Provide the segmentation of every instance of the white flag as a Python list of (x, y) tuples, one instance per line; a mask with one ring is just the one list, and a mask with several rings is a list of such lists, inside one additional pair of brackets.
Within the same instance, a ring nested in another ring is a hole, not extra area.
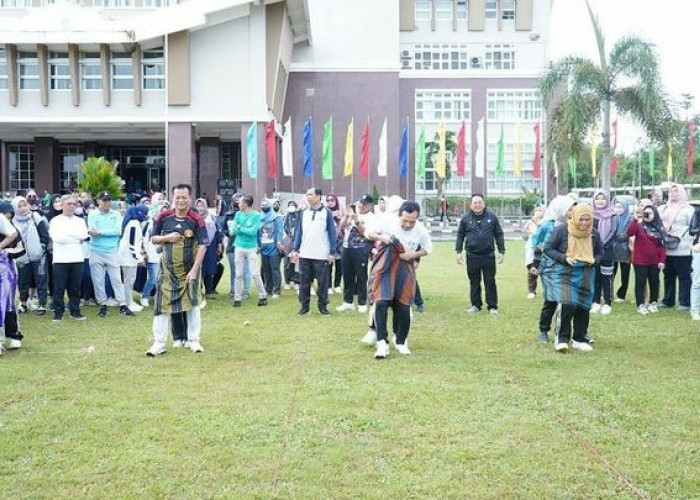
[(483, 118), (478, 121), (476, 137), (476, 143), (473, 148), (473, 153), (475, 161), (475, 175), (479, 178), (484, 178), (484, 168), (486, 160), (485, 156), (486, 150), (484, 142), (484, 120)]
[(284, 132), (282, 138), (282, 170), (284, 176), (293, 176), (293, 158), (291, 129), (291, 116), (287, 121), (284, 127)]
[(378, 175), (380, 177), (386, 177), (388, 168), (387, 161), (387, 120), (385, 116), (385, 118), (379, 140), (379, 157), (377, 169)]

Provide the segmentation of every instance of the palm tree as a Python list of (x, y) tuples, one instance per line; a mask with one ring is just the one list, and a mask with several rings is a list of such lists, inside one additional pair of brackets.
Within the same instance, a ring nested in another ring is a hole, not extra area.
[(551, 64), (540, 78), (539, 89), (545, 106), (554, 105), (550, 118), (547, 136), (548, 151), (556, 151), (560, 159), (580, 152), (589, 129), (602, 119), (602, 186), (610, 188), (610, 172), (608, 166), (611, 158), (610, 141), (610, 121), (612, 105), (622, 115), (630, 118), (644, 128), (651, 139), (664, 143), (676, 134), (677, 124), (668, 98), (663, 90), (660, 78), (658, 60), (653, 44), (634, 36), (626, 36), (616, 42), (606, 59), (605, 40), (599, 21), (586, 0), (586, 4), (595, 34), (599, 56), (599, 64), (583, 57), (569, 56)]

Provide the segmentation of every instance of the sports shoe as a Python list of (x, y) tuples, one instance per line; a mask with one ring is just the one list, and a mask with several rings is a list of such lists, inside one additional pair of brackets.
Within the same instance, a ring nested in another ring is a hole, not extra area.
[(568, 349), (568, 344), (563, 342), (556, 342), (554, 346), (554, 349), (558, 352), (566, 352)]
[(330, 314), (326, 307), (319, 307), (319, 313), (324, 316), (329, 316)]
[(369, 345), (375, 345), (377, 342), (377, 336), (376, 331), (372, 329), (368, 329), (367, 333), (365, 335), (361, 340), (362, 343)]
[[(645, 316), (649, 314), (649, 312), (645, 304), (640, 304), (637, 309), (637, 310), (641, 315)], [(700, 320), (700, 316), (698, 319)]]
[(694, 321), (700, 321), (700, 313), (691, 313), (691, 319)]
[(191, 352), (196, 353), (201, 353), (203, 352), (203, 348), (199, 341), (190, 341), (188, 342)]
[(340, 306), (336, 307), (336, 311), (340, 312), (347, 311), (353, 311), (355, 310), (355, 306), (351, 303), (343, 302)]
[(374, 356), (375, 359), (381, 359), (386, 358), (389, 354), (389, 347), (386, 341), (382, 340), (377, 342), (377, 347)]
[(549, 342), (548, 333), (545, 331), (541, 331), (539, 334), (538, 340), (542, 343), (546, 344)]
[(601, 312), (601, 305), (598, 303), (593, 303), (590, 309), (590, 313), (592, 314), (596, 314)]
[(480, 312), (480, 308), (476, 306), (471, 306), (471, 307), (467, 309), (467, 313), (471, 314), (475, 314)]
[(678, 311), (689, 311), (690, 309), (690, 307), (688, 306), (683, 306), (679, 305), (677, 308)]
[(315, 296), (316, 295), (316, 291), (312, 286), (310, 289), (310, 294), (311, 296)]
[(143, 297), (140, 301), (141, 306), (144, 308), (149, 307), (150, 304), (148, 299), (144, 298)]
[(279, 299), (280, 297), (280, 295), (278, 294), (272, 294), (271, 298), (274, 299)]
[(658, 307), (656, 302), (651, 302), (653, 303), (650, 303), (647, 309), (648, 309), (649, 313), (658, 313)]
[(45, 315), (47, 311), (46, 307), (39, 305), (35, 311), (34, 310), (35, 315), (40, 316), (41, 316)]
[(527, 299), (534, 299), (536, 296), (536, 294), (534, 293), (528, 293), (527, 295)]
[(291, 285), (290, 284), (286, 284), (283, 286), (284, 290), (289, 290), (291, 289)]
[(241, 307), (241, 301), (239, 300), (234, 300), (233, 305), (233, 307)]
[(143, 310), (143, 306), (140, 305), (135, 302), (131, 302), (133, 303), (129, 306), (128, 306), (131, 311), (134, 312), (139, 312)]
[(183, 340), (181, 340), (177, 339), (179, 340), (174, 340), (172, 345), (174, 349), (175, 348), (181, 348), (185, 346), (185, 341)]
[(52, 321), (55, 322), (61, 322), (63, 319), (63, 315), (61, 314), (54, 313)]
[(134, 314), (127, 306), (123, 305), (124, 306), (120, 306), (119, 313), (120, 315), (127, 316), (134, 316)]
[(298, 311), (297, 315), (300, 316), (305, 316), (309, 314), (309, 308), (303, 307)]
[(5, 349), (1, 342), (0, 345), (0, 356), (4, 355)]
[(496, 309), (489, 309), (488, 314), (489, 312), (489, 315), (495, 316), (499, 314), (499, 311)]
[(625, 299), (624, 298), (616, 297), (614, 300), (614, 302), (619, 303), (624, 303), (625, 301)]
[(573, 342), (572, 340), (572, 348), (583, 352), (589, 352), (593, 350), (592, 346), (588, 343), (584, 342), (578, 342), (574, 340)]
[(368, 306), (366, 305), (358, 305), (357, 311), (359, 312), (357, 313), (366, 313), (368, 310)]
[(397, 351), (398, 352), (403, 355), (409, 355), (412, 353), (411, 352), (406, 341), (404, 344), (396, 344), (395, 347)]
[(29, 299), (27, 303), (28, 309), (32, 310), (36, 310), (36, 309), (38, 306), (38, 300), (36, 299)]
[(339, 286), (337, 287), (335, 287), (334, 291), (337, 293), (342, 293), (343, 291), (341, 287)]
[(416, 305), (416, 311), (419, 313), (423, 313), (425, 310), (424, 304), (419, 304), (421, 305)]
[(333, 295), (334, 291), (334, 289), (333, 288), (329, 288), (328, 291), (328, 295)]
[(17, 314), (22, 314), (26, 313), (28, 309), (26, 306), (27, 305), (22, 305), (20, 304), (17, 308), (16, 310)]
[(119, 305), (115, 298), (110, 298), (106, 300), (104, 305), (108, 306), (109, 307), (115, 307)]
[(600, 308), (600, 314), (603, 315), (607, 315), (611, 314), (612, 310), (611, 306), (606, 304)]
[(76, 313), (78, 314), (70, 314), (71, 318), (77, 321), (82, 321), (86, 319), (86, 317), (80, 313)]
[(268, 304), (267, 298), (260, 298), (258, 301), (257, 305), (261, 307), (263, 306), (267, 306)]
[(100, 317), (106, 317), (107, 315), (107, 306), (105, 305), (101, 305), (99, 310), (98, 315)]
[(12, 350), (21, 348), (22, 344), (21, 340), (17, 339), (8, 338), (8, 349)]
[(166, 353), (167, 349), (164, 343), (154, 342), (150, 348), (146, 351), (146, 355), (149, 357), (154, 357), (158, 355)]

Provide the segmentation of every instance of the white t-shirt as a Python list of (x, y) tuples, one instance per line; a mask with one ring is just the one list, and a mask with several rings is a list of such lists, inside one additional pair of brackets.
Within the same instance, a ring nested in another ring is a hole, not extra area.
[(419, 248), (429, 253), (432, 251), (433, 247), (431, 238), (429, 232), (422, 223), (417, 222), (413, 229), (406, 231), (402, 228), (398, 217), (383, 217), (378, 220), (375, 220), (375, 224), (368, 229), (366, 234), (372, 233), (376, 233), (393, 237), (399, 240), (407, 252), (414, 252)]

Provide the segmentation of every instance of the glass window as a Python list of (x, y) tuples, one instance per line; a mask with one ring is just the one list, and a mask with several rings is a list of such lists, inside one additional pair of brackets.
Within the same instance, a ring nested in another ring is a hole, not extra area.
[(32, 6), (32, 0), (0, 0), (0, 8), (23, 8)]
[(453, 16), (452, 7), (452, 0), (436, 0), (436, 20), (452, 20), (452, 14)]
[(112, 88), (115, 90), (128, 90), (133, 89), (133, 73), (132, 62), (130, 53), (113, 53), (111, 58), (112, 78)]
[(515, 0), (501, 0), (501, 7), (502, 19), (507, 20), (515, 20)]
[(102, 90), (102, 76), (100, 54), (98, 53), (82, 53), (80, 62), (82, 89), (85, 90)]
[(165, 83), (164, 54), (162, 48), (159, 48), (143, 52), (142, 61), (142, 71), (143, 89), (165, 89)]
[(37, 52), (20, 52), (18, 60), (19, 86), (20, 89), (29, 90), (38, 90), (40, 85), (39, 80), (39, 69), (37, 56)]
[(467, 0), (458, 0), (457, 3), (457, 18), (461, 20), (466, 19), (467, 19), (468, 11), (468, 7)]
[(496, 19), (498, 11), (498, 0), (485, 0), (485, 12), (484, 14), (486, 19)]
[(415, 21), (431, 21), (431, 0), (415, 0)]
[(79, 176), (78, 172), (79, 166), (84, 160), (84, 156), (82, 146), (78, 145), (60, 145), (60, 186), (64, 189), (68, 190), (69, 183), (71, 177), (78, 180)]
[(49, 55), (49, 62), (48, 60), (50, 79), (50, 88), (53, 90), (65, 90), (70, 89), (70, 75), (68, 54), (66, 53), (51, 52)]
[(508, 70), (515, 69), (515, 52), (513, 44), (487, 44), (485, 50), (485, 69), (499, 69)]
[(490, 120), (512, 122), (536, 122), (541, 119), (542, 113), (541, 102), (535, 90), (524, 90), (522, 91), (489, 91), (487, 94), (487, 118)]
[(0, 47), (0, 90), (6, 89), (8, 88), (7, 65), (6, 55), (4, 47)]
[(8, 144), (8, 161), (10, 190), (16, 192), (22, 192), (35, 187), (34, 149), (33, 144)]
[(126, 7), (132, 7), (134, 4), (133, 0), (94, 0), (94, 6), (99, 7), (117, 8)]
[(466, 70), (468, 67), (466, 44), (414, 44), (414, 69), (437, 70)]
[[(516, 196), (522, 194), (523, 189), (532, 190), (541, 186), (541, 181), (532, 177), (532, 160), (535, 149), (535, 143), (521, 142), (520, 149), (521, 177), (517, 177), (514, 170), (515, 154), (515, 143), (504, 132), (504, 168), (502, 176), (497, 176), (496, 172), (497, 162), (497, 143), (500, 131), (500, 125), (493, 125), (489, 126), (489, 143), (487, 149), (487, 192), (495, 196)], [(523, 134), (523, 128), (520, 135), (523, 139), (529, 134)]]

